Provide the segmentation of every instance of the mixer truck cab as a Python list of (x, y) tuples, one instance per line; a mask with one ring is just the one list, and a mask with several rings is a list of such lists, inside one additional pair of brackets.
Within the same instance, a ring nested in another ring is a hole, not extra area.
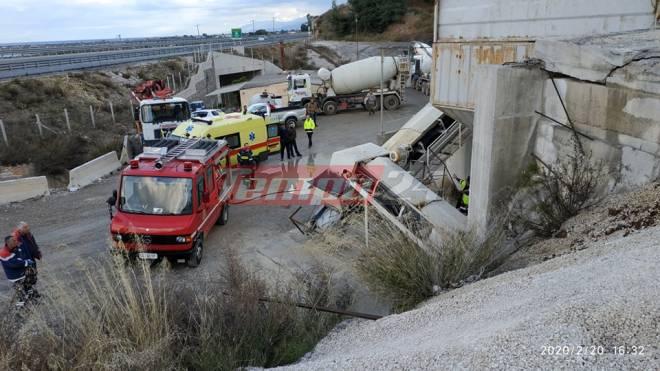
[(107, 202), (117, 210), (112, 217), (110, 228), (113, 249), (141, 259), (159, 260), (165, 257), (178, 262), (186, 262), (193, 267), (199, 265), (202, 258), (204, 243), (214, 224), (225, 224), (228, 220), (228, 204), (233, 184), (232, 170), (225, 165), (230, 149), (225, 141), (201, 139), (184, 141), (165, 139), (144, 148), (144, 152), (131, 161), (129, 165), (122, 170), (118, 189)]
[(234, 166), (238, 164), (237, 155), (246, 142), (258, 161), (265, 161), (271, 153), (280, 153), (280, 142), (277, 123), (268, 124), (262, 116), (250, 114), (234, 113), (209, 119), (195, 118), (189, 123), (184, 123), (174, 130), (170, 137), (176, 139), (190, 139), (203, 138), (226, 141), (229, 149), (230, 164)]
[(190, 123), (191, 117), (191, 113), (189, 103), (183, 98), (174, 97), (163, 99), (158, 98), (142, 100), (139, 105), (139, 109), (136, 113), (136, 119), (139, 123), (140, 129), (142, 133), (144, 145), (147, 145), (164, 138), (179, 125), (186, 122)]

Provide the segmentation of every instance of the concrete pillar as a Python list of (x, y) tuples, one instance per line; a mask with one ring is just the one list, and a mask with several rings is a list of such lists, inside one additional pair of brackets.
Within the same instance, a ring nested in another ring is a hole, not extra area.
[(513, 188), (521, 172), (530, 160), (530, 153), (533, 146), (535, 129), (538, 117), (533, 111), (540, 107), (542, 98), (544, 75), (539, 69), (497, 65), (481, 65), (477, 73), (479, 87), (475, 102), (471, 163), (471, 178), (468, 223), (483, 234), (498, 210), (507, 199), (514, 192)]

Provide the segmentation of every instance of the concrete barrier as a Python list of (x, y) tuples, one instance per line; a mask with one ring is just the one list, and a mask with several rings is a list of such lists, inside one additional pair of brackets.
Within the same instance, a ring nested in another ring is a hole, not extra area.
[(106, 154), (88, 162), (69, 171), (69, 183), (68, 188), (71, 192), (77, 190), (94, 182), (94, 181), (115, 171), (121, 167), (116, 151), (111, 152)]
[(22, 201), (28, 199), (42, 196), (50, 194), (46, 177), (44, 175), (39, 177), (33, 177), (10, 180), (0, 182), (0, 204), (4, 204), (12, 202)]

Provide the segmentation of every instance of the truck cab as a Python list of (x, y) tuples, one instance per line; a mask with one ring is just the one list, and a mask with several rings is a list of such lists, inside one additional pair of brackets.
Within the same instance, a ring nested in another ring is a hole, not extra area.
[(189, 104), (185, 99), (176, 97), (163, 99), (148, 99), (140, 101), (139, 109), (136, 115), (143, 137), (143, 141), (146, 145), (167, 137), (169, 133), (182, 123), (191, 121), (191, 110)]
[(129, 256), (147, 260), (159, 260), (166, 257), (175, 262), (187, 262), (189, 266), (195, 267), (201, 262), (205, 240), (214, 224), (224, 225), (228, 220), (228, 203), (233, 185), (232, 169), (228, 165), (229, 148), (224, 140), (194, 139), (185, 141), (165, 139), (144, 148), (144, 152), (134, 159), (122, 170), (118, 188), (108, 202), (116, 211), (112, 217), (110, 228), (113, 249)]
[(291, 75), (288, 75), (287, 79), (288, 83), (288, 88), (287, 90), (289, 105), (296, 105), (303, 106), (311, 99), (312, 95), (312, 84), (311, 79), (309, 74), (295, 74)]
[(274, 108), (270, 103), (256, 103), (249, 106), (247, 110), (250, 114), (263, 117), (268, 125), (284, 123), (286, 126), (295, 125), (299, 122), (303, 122), (305, 120), (306, 110), (302, 107), (288, 107)]

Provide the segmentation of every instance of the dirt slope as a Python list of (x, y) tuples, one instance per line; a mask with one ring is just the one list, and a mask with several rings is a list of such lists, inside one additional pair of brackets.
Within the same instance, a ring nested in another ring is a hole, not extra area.
[[(419, 309), (373, 322), (365, 321), (349, 321), (319, 343), (312, 354), (290, 369), (462, 369), (547, 368), (656, 369), (660, 361), (660, 270), (657, 266), (660, 256), (657, 242), (660, 238), (660, 226), (624, 238), (620, 236), (595, 244), (590, 248), (527, 268), (503, 274), (444, 294), (428, 302)], [(623, 345), (644, 347), (643, 355), (621, 355), (613, 353), (614, 347)], [(546, 346), (567, 346), (566, 351), (574, 353), (560, 356), (543, 354)]]

